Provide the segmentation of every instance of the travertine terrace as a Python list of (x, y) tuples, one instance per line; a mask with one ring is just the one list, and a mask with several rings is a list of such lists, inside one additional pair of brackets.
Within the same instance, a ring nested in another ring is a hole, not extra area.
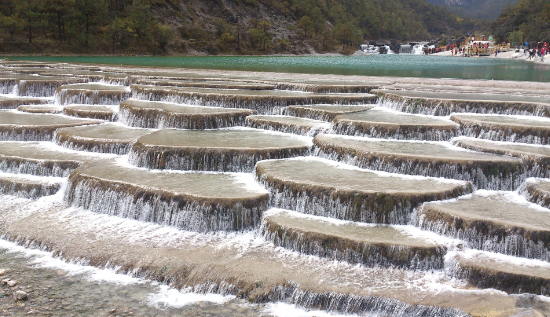
[(0, 61), (0, 237), (28, 248), (41, 248), (63, 259), (98, 267), (117, 267), (117, 271), (189, 291), (232, 295), (252, 303), (283, 302), (303, 307), (366, 316), (549, 316), (550, 310), (550, 237), (550, 186), (549, 173), (550, 151), (550, 87), (547, 83), (269, 73)]

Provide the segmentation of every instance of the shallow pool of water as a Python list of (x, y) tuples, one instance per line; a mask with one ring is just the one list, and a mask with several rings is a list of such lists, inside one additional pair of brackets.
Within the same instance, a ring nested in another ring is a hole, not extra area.
[(546, 82), (550, 81), (550, 67), (520, 60), (480, 58), (446, 57), (445, 56), (401, 55), (344, 56), (184, 56), (169, 57), (81, 56), (42, 56), (10, 57), (11, 59), (63, 62), (168, 67), (231, 70), (280, 72), (324, 74), (386, 76), (409, 77), (444, 78), (481, 79), (535, 81)]

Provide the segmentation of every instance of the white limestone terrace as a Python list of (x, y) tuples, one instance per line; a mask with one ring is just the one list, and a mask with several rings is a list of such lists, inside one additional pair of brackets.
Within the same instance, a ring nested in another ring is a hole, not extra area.
[(208, 130), (189, 130), (163, 129), (139, 138), (133, 146), (129, 155), (130, 161), (137, 166), (158, 169), (193, 170), (228, 172), (252, 172), (256, 162), (266, 159), (294, 157), (308, 154), (312, 145), (311, 138), (287, 133), (240, 127)]
[(353, 166), (311, 156), (286, 159), (260, 161), (256, 165), (256, 177), (258, 181), (268, 188), (271, 194), (271, 205), (280, 208), (294, 210), (309, 214), (345, 220), (384, 224), (408, 224), (413, 209), (420, 204), (427, 201), (447, 199), (470, 193), (473, 189), (472, 185), (468, 182), (447, 179), (397, 174), (361, 169)]
[(478, 189), (511, 190), (517, 189), (529, 175), (519, 158), (489, 153), (478, 152), (451, 145), (449, 142), (438, 142), (403, 140), (392, 140), (334, 135), (330, 134), (319, 134), (314, 138), (315, 155), (336, 160), (361, 167), (395, 173), (441, 177), (471, 181)]
[(40, 114), (21, 112), (14, 110), (0, 110), (0, 140), (7, 141), (47, 141), (52, 140), (54, 132), (59, 128), (86, 125), (91, 125), (100, 123), (103, 121), (97, 120), (76, 118), (57, 114)]
[(413, 218), (414, 224), (423, 229), (436, 232), (454, 238), (466, 241), (469, 247), (481, 250), (546, 261), (550, 261), (550, 210), (530, 202), (516, 192), (478, 190), (472, 194), (445, 201), (425, 203), (416, 210), (416, 214)]
[(340, 134), (381, 138), (436, 141), (443, 141), (448, 140), (457, 134), (459, 125), (446, 118), (431, 116), (405, 113), (381, 107), (376, 107), (365, 111), (343, 114), (336, 116), (333, 121), (335, 131)]
[(113, 105), (117, 105), (124, 100), (128, 99), (131, 94), (131, 89), (127, 86), (90, 82), (92, 83), (80, 84), (64, 85), (58, 87), (55, 93), (55, 104), (63, 105), (74, 104), (92, 104)]
[(505, 141), (546, 145), (550, 143), (550, 118), (514, 115), (502, 115), (494, 114), (490, 115), (482, 114), (471, 114), (451, 114), (450, 119), (456, 122), (460, 125), (460, 130), (462, 135), (497, 141)]

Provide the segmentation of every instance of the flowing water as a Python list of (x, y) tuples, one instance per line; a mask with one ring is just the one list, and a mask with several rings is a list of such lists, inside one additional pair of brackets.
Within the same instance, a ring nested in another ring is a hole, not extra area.
[[(549, 283), (550, 225), (545, 219), (550, 210), (534, 203), (548, 204), (543, 181), (526, 177), (546, 177), (550, 150), (536, 139), (535, 145), (451, 137), (474, 134), (449, 111), (448, 117), (434, 117), (434, 106), (419, 101), (407, 104), (366, 93), (376, 88), (392, 89), (392, 79), (355, 78), (348, 81), (313, 78), (309, 75), (270, 78), (256, 73), (225, 73), (161, 71), (157, 69), (63, 64), (63, 69), (54, 64), (5, 62), (1, 94), (0, 134), (0, 276), (17, 284), (0, 283), (0, 314), (8, 316), (309, 316), (508, 316), (523, 312), (550, 313)], [(514, 61), (433, 58), (428, 56), (400, 56), (394, 55), (356, 57), (63, 57), (68, 61), (199, 68), (434, 77), (483, 78), (483, 70), (499, 78), (550, 81), (550, 77), (535, 65)], [(518, 95), (516, 113), (497, 103), (472, 107), (466, 99), (461, 116), (493, 126), (503, 125), (501, 140), (516, 141), (520, 132), (527, 141), (535, 137), (534, 126), (546, 131), (546, 119), (533, 117), (533, 107), (521, 104)], [(30, 104), (15, 111), (14, 103), (22, 102), (27, 78), (10, 75), (10, 71), (55, 75), (58, 81), (34, 81), (32, 92), (55, 110), (55, 114), (28, 113)], [(434, 90), (478, 84), (506, 100), (505, 84), (486, 81), (451, 81)], [(518, 83), (514, 92), (532, 94), (546, 88), (542, 83)], [(109, 109), (106, 121), (79, 118)], [(545, 98), (530, 97), (540, 110), (550, 106)], [(17, 290), (27, 292), (28, 300), (14, 300)], [(497, 115), (471, 115), (468, 108)], [(65, 76), (83, 81), (71, 85)]]

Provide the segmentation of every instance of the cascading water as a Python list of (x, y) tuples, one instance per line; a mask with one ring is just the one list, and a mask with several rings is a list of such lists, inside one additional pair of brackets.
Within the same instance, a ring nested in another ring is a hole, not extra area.
[[(528, 261), (529, 267), (545, 268), (537, 262), (550, 261), (550, 249), (546, 241), (547, 231), (498, 230), (483, 222), (466, 226), (466, 216), (429, 218), (426, 204), (445, 199), (460, 201), (475, 189), (516, 190), (529, 176), (546, 177), (545, 160), (517, 159), (518, 170), (504, 168), (502, 162), (475, 167), (449, 163), (445, 165), (421, 164), (407, 161), (376, 159), (351, 151), (344, 153), (316, 147), (313, 154), (326, 159), (303, 157), (312, 153), (310, 137), (301, 148), (290, 146), (276, 153), (274, 141), (263, 144), (268, 154), (257, 155), (250, 145), (235, 144), (236, 137), (207, 136), (173, 150), (192, 135), (173, 137), (166, 135), (148, 140), (125, 143), (98, 137), (93, 141), (82, 138), (65, 139), (56, 127), (46, 123), (46, 128), (20, 132), (16, 126), (4, 129), (0, 136), (4, 140), (21, 140), (20, 145), (8, 141), (0, 147), (0, 234), (3, 239), (51, 251), (63, 259), (100, 267), (117, 267), (135, 277), (144, 277), (193, 292), (232, 295), (261, 305), (279, 301), (305, 308), (360, 315), (431, 316), (452, 316), (485, 315), (489, 312), (522, 312), (518, 297), (482, 288), (491, 287), (506, 291), (524, 289), (535, 294), (547, 294), (544, 289), (529, 286), (534, 280), (504, 276), (505, 281), (516, 281), (516, 287), (479, 283), (474, 275), (492, 280), (489, 270), (469, 266), (450, 257), (457, 255), (467, 258), (471, 250), (500, 255), (514, 267), (521, 261)], [(306, 91), (349, 92), (338, 83), (308, 82), (308, 76), (295, 75), (294, 81), (275, 83), (272, 87), (300, 89), (300, 93), (275, 91), (259, 93), (272, 96), (266, 98), (238, 90), (216, 93), (216, 87), (193, 94), (183, 89), (154, 86), (108, 87), (107, 83), (130, 84), (132, 75), (105, 79), (98, 89), (59, 89), (55, 94), (56, 103), (62, 105), (71, 103), (117, 105), (131, 95), (143, 100), (172, 101), (176, 110), (184, 102), (203, 107), (207, 105), (257, 110), (260, 114), (280, 114), (285, 106), (310, 103), (361, 104), (366, 100), (333, 93), (317, 98), (302, 98)], [(121, 107), (118, 124), (151, 128), (204, 129), (246, 125), (244, 116), (198, 124), (197, 118), (186, 121), (169, 114), (147, 114)], [(386, 98), (381, 105), (407, 112), (446, 116), (454, 112), (544, 114), (544, 106), (520, 107), (490, 107), (480, 104), (418, 104)], [(334, 118), (326, 116), (314, 132), (270, 122), (257, 127), (287, 132), (315, 134), (333, 128), (330, 133), (370, 135), (379, 138), (433, 140), (449, 140), (455, 132), (403, 130), (387, 133), (374, 129), (366, 132), (328, 122)], [(52, 93), (53, 85), (33, 86), (21, 81), (9, 89), (17, 89), (14, 95), (43, 96)], [(269, 208), (287, 208), (302, 218), (290, 225), (270, 220)], [(73, 150), (115, 153), (111, 155), (73, 152), (44, 141), (49, 151), (22, 149), (31, 140), (53, 140)], [(345, 225), (389, 229), (371, 241), (348, 230), (342, 230)], [(541, 188), (533, 188), (534, 180), (529, 180), (519, 191), (540, 204), (548, 203)], [(498, 137), (478, 133), (474, 136), (526, 142), (540, 142), (531, 132), (521, 137), (504, 130)], [(401, 45), (400, 54), (422, 54), (422, 44)], [(275, 161), (287, 163), (301, 161), (299, 168), (267, 166)], [(125, 72), (147, 73), (162, 78), (157, 71), (118, 69)], [(324, 222), (336, 226), (335, 233), (324, 231)], [(379, 46), (364, 45), (361, 50), (379, 52)], [(351, 165), (399, 174), (354, 169)], [(538, 302), (536, 308), (550, 313), (550, 308)], [(369, 82), (364, 82), (354, 93), (364, 92)], [(240, 74), (252, 83), (259, 81), (254, 76)], [(331, 168), (312, 166), (318, 160)], [(255, 146), (262, 142), (262, 137), (252, 138)], [(353, 173), (365, 173), (355, 178), (344, 178)], [(434, 176), (439, 178), (426, 178), (404, 174)], [(162, 131), (147, 131), (149, 136)], [(7, 152), (7, 144), (15, 148)], [(480, 288), (472, 288), (467, 280)], [(172, 77), (185, 76), (175, 72)], [(188, 130), (173, 130), (183, 134)]]

